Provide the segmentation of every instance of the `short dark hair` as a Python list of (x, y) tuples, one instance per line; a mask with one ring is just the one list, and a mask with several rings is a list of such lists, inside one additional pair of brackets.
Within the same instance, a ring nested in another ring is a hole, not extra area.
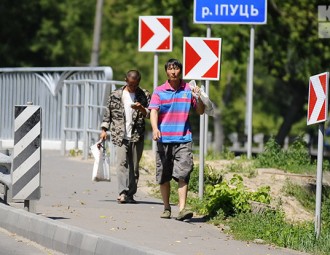
[(126, 79), (128, 78), (132, 78), (140, 82), (141, 78), (141, 75), (139, 71), (137, 70), (132, 70), (134, 69), (130, 70), (126, 73)]
[(182, 69), (182, 65), (180, 61), (176, 59), (172, 58), (173, 59), (170, 59), (166, 62), (165, 67), (165, 71), (167, 71), (168, 67), (171, 66), (178, 67), (181, 71)]

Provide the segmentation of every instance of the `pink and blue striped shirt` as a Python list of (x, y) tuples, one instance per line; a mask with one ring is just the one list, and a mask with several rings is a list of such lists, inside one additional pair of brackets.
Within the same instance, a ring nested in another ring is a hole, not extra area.
[(162, 85), (158, 86), (154, 91), (152, 95), (150, 103), (148, 109), (154, 109), (159, 110), (158, 115), (158, 127), (161, 133), (161, 138), (158, 142), (167, 143), (184, 143), (192, 141), (192, 136), (191, 127), (189, 121), (189, 114), (191, 106), (195, 108), (197, 103), (195, 98), (193, 96), (189, 84), (181, 80), (180, 86), (178, 90), (174, 90), (167, 81)]

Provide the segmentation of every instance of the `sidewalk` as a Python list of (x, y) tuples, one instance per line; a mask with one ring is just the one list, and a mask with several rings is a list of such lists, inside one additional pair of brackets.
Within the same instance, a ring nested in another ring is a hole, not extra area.
[[(202, 219), (194, 217), (189, 223), (174, 220), (178, 212), (176, 206), (172, 206), (172, 220), (160, 219), (159, 215), (163, 209), (161, 200), (154, 198), (147, 193), (146, 182), (151, 177), (142, 170), (138, 191), (136, 196), (137, 204), (118, 204), (116, 200), (117, 196), (117, 183), (116, 176), (112, 172), (112, 181), (108, 183), (102, 182), (96, 183), (91, 181), (93, 160), (82, 160), (78, 157), (74, 158), (60, 156), (60, 151), (42, 151), (41, 199), (36, 202), (36, 208), (37, 218), (42, 221), (46, 218), (50, 218), (52, 223), (74, 228), (86, 232), (109, 237), (120, 245), (127, 245), (131, 248), (150, 250), (156, 254), (206, 255), (296, 255), (301, 253), (290, 250), (277, 248), (267, 245), (259, 245), (246, 242), (236, 241), (222, 232), (216, 227), (206, 223)], [(25, 216), (24, 210), (17, 210), (23, 207), (22, 203), (10, 203), (11, 207)], [(125, 249), (121, 249), (121, 254), (135, 254), (131, 252), (125, 253)], [(2, 208), (0, 206), (0, 217)]]

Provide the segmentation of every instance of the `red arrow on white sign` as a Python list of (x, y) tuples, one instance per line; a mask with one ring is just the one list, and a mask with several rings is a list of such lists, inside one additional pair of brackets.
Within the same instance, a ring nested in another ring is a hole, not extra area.
[(209, 80), (219, 80), (220, 76), (220, 68), (221, 46), (221, 38), (206, 38), (188, 37), (184, 37), (183, 53), (184, 57), (183, 70), (183, 79)]
[(172, 16), (139, 16), (139, 51), (150, 52), (165, 52), (172, 51)]
[(307, 125), (315, 124), (316, 123), (323, 122), (327, 120), (328, 108), (328, 93), (329, 73), (327, 72), (312, 76), (311, 75), (309, 82), (308, 108), (307, 121)]

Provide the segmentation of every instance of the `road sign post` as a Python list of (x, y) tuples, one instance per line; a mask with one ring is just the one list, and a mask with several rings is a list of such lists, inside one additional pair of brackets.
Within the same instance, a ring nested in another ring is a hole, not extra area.
[[(183, 41), (183, 79), (188, 79), (205, 80), (205, 87), (208, 94), (208, 80), (220, 80), (220, 70), (221, 50), (222, 42), (221, 38), (212, 38), (208, 37), (204, 38), (196, 37), (185, 37)], [(207, 148), (206, 147), (207, 120), (207, 116), (202, 115), (200, 118), (200, 130), (199, 147), (200, 145), (199, 154), (200, 163), (199, 172), (199, 197), (202, 198), (203, 196), (204, 164), (204, 154)], [(210, 36), (210, 30), (209, 33)]]
[[(154, 82), (153, 87), (156, 88), (158, 84), (158, 52), (172, 52), (172, 28), (173, 20), (172, 16), (139, 16), (139, 31), (138, 48), (140, 52), (154, 52)], [(154, 153), (156, 148), (156, 143), (154, 140), (152, 143), (152, 149)]]
[(248, 70), (247, 97), (248, 101), (246, 102), (247, 104), (247, 111), (248, 115), (246, 116), (248, 125), (247, 128), (247, 158), (251, 159), (252, 153), (252, 129), (253, 101), (253, 83), (254, 63), (254, 46), (255, 30), (253, 25), (252, 24), (250, 31), (250, 50), (249, 61)]
[(318, 138), (318, 143), (317, 162), (317, 166), (316, 187), (316, 196), (315, 217), (315, 233), (317, 238), (319, 237), (321, 230), (321, 216), (322, 186), (323, 172), (322, 168), (323, 164), (323, 152), (324, 148), (323, 144), (324, 138), (324, 123), (319, 123)]
[(319, 123), (318, 140), (317, 164), (316, 191), (315, 223), (315, 232), (317, 237), (319, 237), (321, 229), (321, 212), (322, 190), (322, 184), (323, 174), (322, 167), (323, 163), (324, 135), (324, 123), (327, 119), (328, 111), (328, 95), (329, 77), (329, 73), (325, 72), (317, 75), (311, 76), (309, 80), (308, 106), (307, 119), (307, 125)]
[[(249, 25), (263, 24), (267, 24), (267, 0), (258, 1), (252, 0), (194, 0), (194, 23), (209, 24), (251, 24)], [(246, 123), (248, 124), (247, 131), (247, 138), (248, 142), (247, 151), (247, 157), (251, 159), (252, 153), (252, 114), (253, 88), (253, 73), (254, 37), (254, 27), (251, 25), (250, 40), (250, 44), (249, 73), (247, 89), (248, 96), (247, 109)]]

